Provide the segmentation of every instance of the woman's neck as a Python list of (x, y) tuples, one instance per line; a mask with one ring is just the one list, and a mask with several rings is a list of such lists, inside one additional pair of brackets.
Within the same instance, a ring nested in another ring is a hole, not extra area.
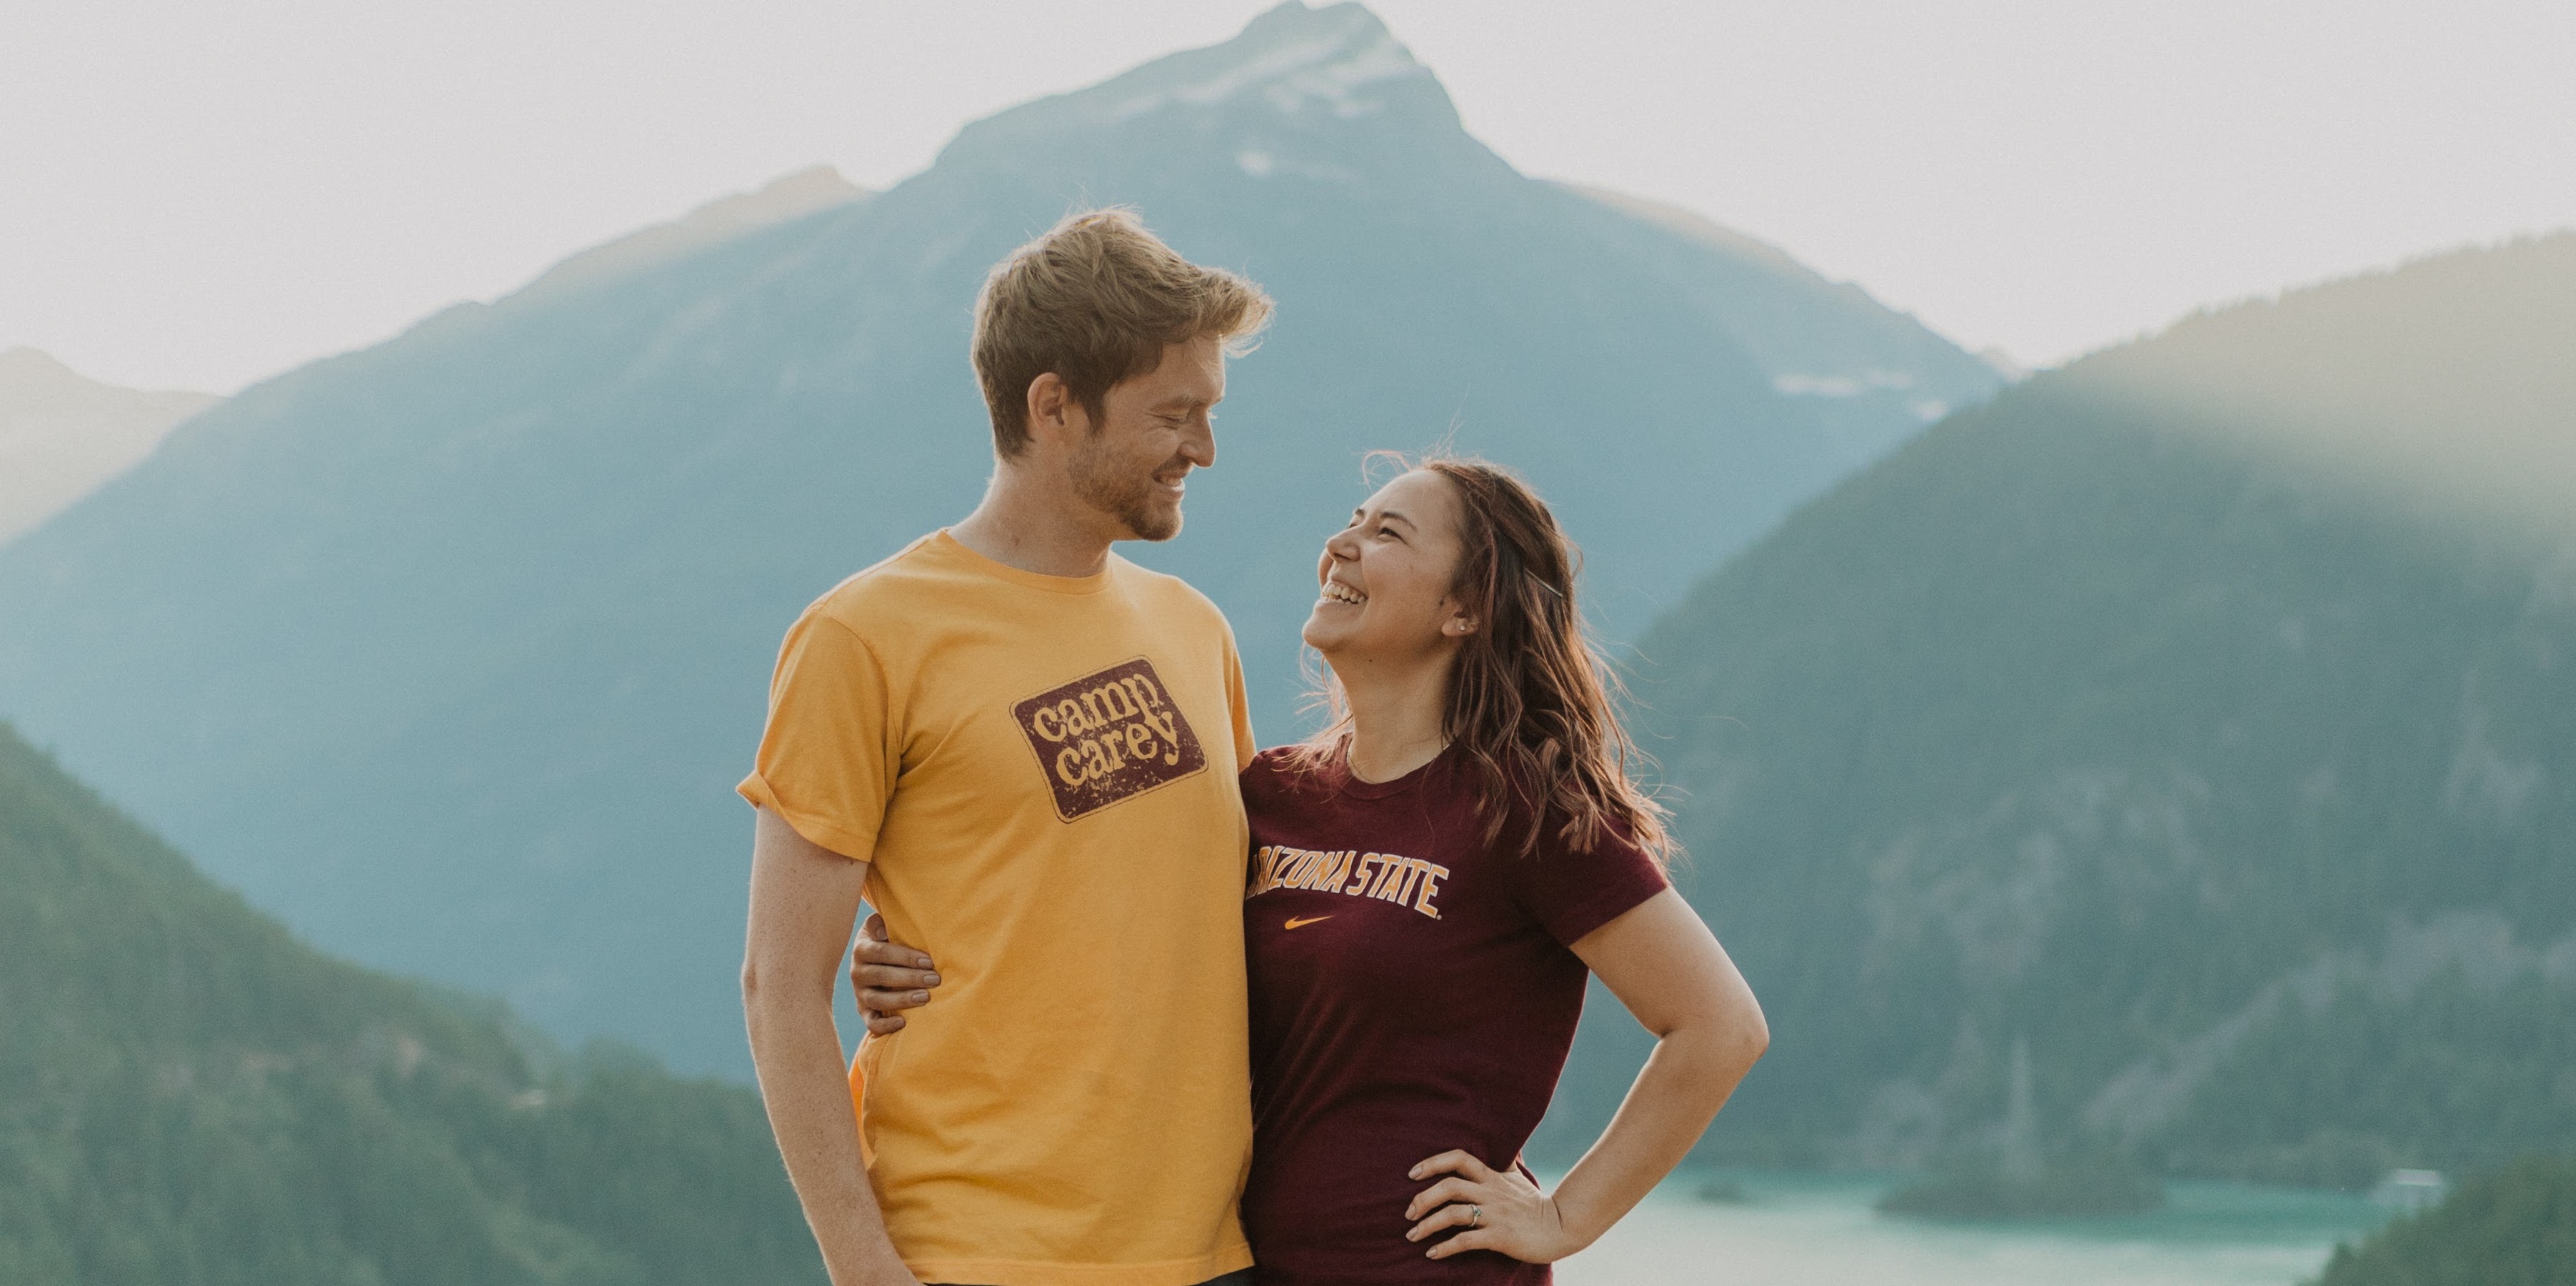
[(1404, 663), (1352, 660), (1330, 660), (1351, 714), (1351, 733), (1345, 759), (1350, 772), (1364, 782), (1383, 782), (1402, 777), (1435, 759), (1447, 745), (1444, 725), (1448, 685), (1454, 652)]

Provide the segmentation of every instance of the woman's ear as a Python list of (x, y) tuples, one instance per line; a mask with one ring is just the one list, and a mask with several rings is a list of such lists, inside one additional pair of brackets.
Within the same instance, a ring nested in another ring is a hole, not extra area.
[(1462, 638), (1477, 632), (1478, 622), (1474, 617), (1462, 609), (1454, 607), (1442, 626), (1442, 632), (1445, 637)]

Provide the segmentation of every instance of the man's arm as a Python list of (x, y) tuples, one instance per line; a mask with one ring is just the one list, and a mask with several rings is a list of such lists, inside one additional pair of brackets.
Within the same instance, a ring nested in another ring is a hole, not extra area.
[(858, 1127), (832, 1011), (833, 989), (870, 867), (811, 843), (770, 810), (758, 809), (756, 825), (749, 916), (742, 980), (746, 1020), (760, 1088), (785, 1165), (835, 1286), (918, 1286), (892, 1245), (861, 1158)]

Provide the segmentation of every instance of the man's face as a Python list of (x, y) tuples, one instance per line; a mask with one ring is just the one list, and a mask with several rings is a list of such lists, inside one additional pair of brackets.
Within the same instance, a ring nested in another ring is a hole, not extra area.
[(1193, 468), (1212, 466), (1216, 456), (1212, 433), (1212, 408), (1224, 395), (1224, 354), (1219, 340), (1209, 337), (1168, 345), (1154, 370), (1121, 382), (1106, 391), (1101, 420), (1074, 450), (1067, 465), (1074, 491), (1081, 500), (1124, 530), (1112, 539), (1168, 540), (1181, 530), (1185, 477)]

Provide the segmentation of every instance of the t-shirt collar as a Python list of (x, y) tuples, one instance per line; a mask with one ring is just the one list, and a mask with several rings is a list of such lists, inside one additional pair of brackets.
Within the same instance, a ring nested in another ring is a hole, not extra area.
[(1415, 789), (1430, 779), (1434, 771), (1452, 759), (1458, 751), (1457, 743), (1453, 741), (1438, 754), (1422, 765), (1396, 778), (1380, 782), (1364, 781), (1351, 772), (1348, 765), (1348, 741), (1346, 737), (1337, 763), (1340, 779), (1339, 793), (1359, 799), (1382, 799)]
[(1057, 594), (1078, 595), (1098, 593), (1109, 585), (1118, 556), (1113, 552), (1101, 572), (1081, 577), (1052, 576), (1016, 568), (983, 555), (955, 539), (948, 528), (941, 528), (931, 538), (933, 547), (944, 555), (958, 560), (981, 572), (1016, 585)]

